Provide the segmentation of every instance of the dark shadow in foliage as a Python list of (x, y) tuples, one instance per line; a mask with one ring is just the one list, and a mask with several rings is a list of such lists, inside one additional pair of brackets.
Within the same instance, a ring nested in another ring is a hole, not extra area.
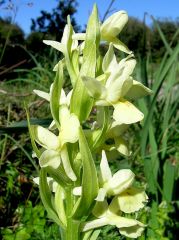
[(133, 17), (130, 17), (128, 22), (127, 24), (122, 31), (120, 35), (120, 38), (129, 48), (131, 50), (137, 55), (139, 54), (140, 55), (143, 51), (144, 32), (145, 31), (146, 31), (147, 39), (149, 39), (151, 32), (150, 28), (146, 26), (144, 30), (144, 23), (138, 19)]
[[(155, 25), (152, 25), (151, 30), (152, 33), (151, 38), (151, 44), (152, 54), (153, 60), (159, 62), (165, 53), (166, 51), (166, 49), (163, 42)], [(164, 18), (166, 19), (158, 19), (157, 21), (161, 30), (163, 33), (168, 43), (171, 43), (174, 35), (179, 27), (179, 21), (175, 20), (177, 21), (170, 20), (172, 19)], [(172, 46), (175, 47), (179, 41), (179, 34), (174, 41), (173, 40)]]
[(29, 58), (28, 54), (23, 50), (22, 46), (25, 44), (24, 33), (20, 27), (16, 24), (12, 24), (10, 19), (1, 19), (0, 17), (0, 55), (1, 59), (0, 70), (0, 76), (1, 80), (4, 80), (8, 78), (13, 78), (18, 76), (14, 73), (12, 73), (13, 67), (17, 65), (21, 67), (27, 67), (27, 65), (23, 63), (27, 63)]

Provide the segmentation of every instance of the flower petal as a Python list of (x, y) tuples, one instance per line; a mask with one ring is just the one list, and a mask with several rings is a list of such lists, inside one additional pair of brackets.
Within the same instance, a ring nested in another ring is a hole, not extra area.
[(126, 213), (131, 213), (139, 210), (144, 207), (146, 202), (147, 202), (148, 198), (146, 194), (143, 190), (135, 188), (129, 188), (124, 192), (119, 195), (116, 199), (115, 201), (117, 201), (119, 206), (120, 210)]
[(141, 236), (145, 228), (145, 225), (144, 225), (137, 221), (138, 223), (135, 224), (137, 225), (132, 226), (128, 228), (128, 227), (119, 228), (120, 235), (121, 234), (125, 236), (134, 239), (132, 238), (137, 238)]
[(62, 147), (66, 142), (75, 143), (79, 138), (79, 128), (80, 124), (78, 119), (76, 115), (75, 114), (71, 114), (66, 106), (62, 106), (60, 109), (60, 114), (59, 112), (60, 118), (61, 127), (59, 135), (60, 140)]
[(97, 196), (95, 200), (99, 202), (103, 202), (105, 198), (106, 194), (106, 190), (104, 188), (100, 188)]
[(43, 44), (44, 42), (45, 44), (50, 46), (63, 53), (65, 52), (65, 49), (63, 44), (59, 42), (51, 40), (43, 40)]
[[(56, 191), (58, 184), (57, 182), (52, 179), (54, 178), (48, 177), (47, 178), (47, 182), (51, 191), (53, 192), (57, 192)], [(39, 177), (35, 177), (34, 179), (33, 177), (33, 182), (38, 185), (39, 185)]]
[(101, 35), (102, 39), (105, 39), (111, 37), (116, 37), (121, 32), (128, 20), (128, 16), (126, 12), (124, 11), (118, 11), (105, 20), (103, 24), (101, 26)]
[(118, 138), (114, 138), (116, 150), (122, 154), (126, 156), (130, 156), (131, 155), (131, 151), (129, 151), (128, 145), (125, 139), (121, 137), (116, 137)]
[(84, 33), (75, 33), (72, 35), (72, 39), (75, 40), (79, 40), (84, 41), (86, 37), (86, 34)]
[(106, 189), (108, 194), (111, 195), (115, 195), (119, 194), (124, 191), (131, 186), (134, 180), (135, 175), (134, 174), (130, 169), (124, 169), (117, 171), (109, 181), (105, 183), (103, 187)]
[(65, 172), (69, 178), (73, 181), (76, 181), (77, 178), (71, 166), (71, 164), (69, 158), (67, 149), (65, 145), (64, 145), (61, 150), (60, 155), (61, 153), (61, 158)]
[(45, 167), (49, 166), (55, 168), (53, 169), (57, 169), (59, 166), (61, 162), (60, 154), (56, 151), (52, 150), (45, 150), (41, 155), (39, 159), (39, 163), (41, 167)]
[(36, 142), (45, 148), (51, 150), (49, 149), (54, 150), (58, 150), (56, 149), (60, 148), (60, 142), (58, 137), (54, 134), (45, 128), (40, 126), (32, 126), (32, 129), (34, 132)]
[(108, 218), (111, 225), (116, 225), (116, 227), (120, 228), (118, 229), (125, 228), (129, 228), (133, 226), (140, 225), (138, 226), (142, 226), (144, 227), (145, 225), (138, 221), (134, 219), (131, 219), (124, 217), (119, 216), (115, 214), (111, 214), (110, 211), (107, 215), (107, 219)]
[(125, 94), (126, 98), (131, 99), (135, 99), (133, 100), (144, 97), (148, 95), (152, 94), (152, 90), (151, 90), (145, 86), (141, 83), (137, 81), (133, 80), (133, 84), (126, 94), (126, 96)]
[(104, 99), (106, 95), (106, 91), (107, 92), (105, 87), (104, 87), (100, 81), (98, 81), (94, 78), (93, 78), (82, 76), (82, 78), (84, 85), (85, 85), (88, 92), (90, 96), (96, 99)]
[(111, 73), (118, 65), (115, 54), (114, 55), (113, 45), (111, 44), (110, 43), (109, 48), (104, 57), (102, 65), (103, 72), (109, 72)]
[(116, 104), (112, 105), (114, 106), (113, 118), (118, 122), (121, 124), (130, 124), (135, 123), (142, 120), (144, 117), (143, 113), (138, 110), (133, 104), (126, 100), (122, 100)]
[(133, 57), (133, 55), (131, 55), (121, 61), (118, 66), (119, 66), (115, 72), (111, 75), (107, 81), (106, 86), (107, 90), (108, 89), (107, 93), (107, 101), (114, 103), (120, 99), (120, 98), (124, 97), (129, 90), (132, 86), (133, 82), (133, 78), (129, 76), (132, 74), (136, 64), (136, 60)]
[(62, 87), (60, 98), (59, 104), (61, 105), (65, 105), (64, 104), (68, 106), (70, 105), (71, 96), (72, 94), (72, 89), (66, 96), (66, 94), (63, 88)]
[(124, 217), (118, 216), (114, 214), (110, 214), (106, 216), (109, 220), (109, 224), (111, 225), (115, 225), (119, 228), (119, 232), (123, 235), (130, 238), (136, 238), (140, 236), (144, 230), (145, 225), (142, 223), (134, 219), (129, 219)]
[(73, 190), (73, 195), (77, 196), (81, 196), (82, 194), (82, 187), (80, 185), (79, 187), (75, 187)]
[(90, 221), (86, 222), (83, 224), (82, 225), (82, 230), (83, 232), (88, 231), (92, 229), (98, 228), (109, 224), (109, 222), (108, 218), (104, 217), (103, 218), (97, 219)]
[(113, 44), (115, 48), (128, 54), (131, 54), (132, 52), (133, 51), (129, 50), (127, 46), (117, 38), (112, 38), (111, 41)]
[(50, 101), (50, 94), (43, 91), (38, 90), (34, 89), (33, 92), (40, 97), (46, 99), (44, 100)]
[(109, 181), (112, 177), (112, 174), (108, 164), (107, 158), (105, 152), (106, 151), (102, 151), (102, 157), (100, 165), (100, 180), (103, 185), (104, 183)]

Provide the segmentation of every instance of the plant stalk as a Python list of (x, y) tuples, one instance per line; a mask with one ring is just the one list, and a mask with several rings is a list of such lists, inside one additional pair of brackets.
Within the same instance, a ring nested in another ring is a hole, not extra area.
[(80, 221), (79, 221), (72, 219), (71, 215), (72, 213), (74, 202), (74, 197), (72, 193), (72, 188), (68, 188), (66, 191), (66, 202), (67, 218), (67, 226), (65, 240), (80, 240), (80, 233), (79, 229), (80, 225)]

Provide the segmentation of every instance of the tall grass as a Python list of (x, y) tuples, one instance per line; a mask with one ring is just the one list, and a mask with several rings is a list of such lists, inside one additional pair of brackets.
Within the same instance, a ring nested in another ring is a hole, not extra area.
[[(152, 79), (148, 78), (150, 76), (149, 67), (150, 62), (142, 65), (144, 69), (140, 69), (141, 73), (148, 73), (146, 80), (146, 75), (141, 74), (141, 81), (147, 81), (147, 84), (153, 89), (153, 94), (146, 99), (139, 100), (138, 104), (145, 114), (145, 118), (142, 124), (143, 125), (140, 140), (141, 155), (142, 157), (144, 166), (144, 170), (147, 183), (147, 187), (150, 194), (151, 208), (149, 225), (146, 236), (146, 239), (161, 239), (161, 235), (157, 229), (162, 226), (160, 226), (161, 219), (157, 219), (160, 203), (166, 202), (166, 209), (168, 204), (173, 204), (177, 202), (176, 195), (176, 181), (179, 177), (178, 173), (179, 161), (179, 114), (178, 110), (179, 104), (179, 61), (179, 42), (176, 46), (172, 46), (173, 41), (178, 35), (179, 31), (176, 32), (171, 43), (168, 43), (156, 20), (153, 18), (154, 24), (157, 28), (166, 50), (165, 54), (159, 65), (152, 75)], [(165, 226), (163, 226), (163, 227), (165, 231)]]

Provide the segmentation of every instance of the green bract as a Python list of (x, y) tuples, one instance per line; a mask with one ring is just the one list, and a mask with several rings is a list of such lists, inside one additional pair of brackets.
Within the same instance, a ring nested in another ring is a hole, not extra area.
[[(40, 176), (34, 180), (39, 185), (42, 201), (49, 215), (61, 228), (61, 238), (66, 240), (91, 239), (89, 232), (108, 224), (116, 226), (122, 235), (132, 238), (138, 238), (146, 226), (139, 221), (125, 216), (125, 214), (133, 213), (142, 209), (147, 201), (147, 196), (143, 190), (134, 187), (135, 175), (130, 169), (122, 169), (113, 174), (110, 169), (106, 155), (115, 150), (128, 157), (131, 153), (125, 134), (131, 124), (141, 121), (145, 115), (133, 104), (133, 100), (143, 97), (152, 92), (141, 83), (134, 80), (132, 76), (136, 63), (134, 56), (131, 52), (117, 37), (121, 32), (128, 19), (126, 11), (120, 11), (114, 14), (101, 24), (98, 17), (97, 8), (95, 4), (87, 25), (86, 33), (75, 33), (68, 17), (61, 42), (44, 40), (44, 43), (63, 53), (63, 59), (58, 62), (54, 68), (56, 72), (56, 77), (50, 88), (49, 93), (34, 89), (35, 94), (47, 100), (50, 104), (51, 113), (53, 120), (48, 129), (37, 125), (31, 126), (28, 118), (29, 128), (33, 149), (41, 167)], [(67, 69), (71, 83), (71, 91), (62, 89), (64, 81), (63, 70), (64, 66)], [(110, 46), (104, 57), (99, 54), (100, 43), (104, 41)], [(114, 52), (113, 47), (128, 54), (124, 59), (118, 60)], [(101, 157), (100, 167), (96, 167), (95, 161)]]

